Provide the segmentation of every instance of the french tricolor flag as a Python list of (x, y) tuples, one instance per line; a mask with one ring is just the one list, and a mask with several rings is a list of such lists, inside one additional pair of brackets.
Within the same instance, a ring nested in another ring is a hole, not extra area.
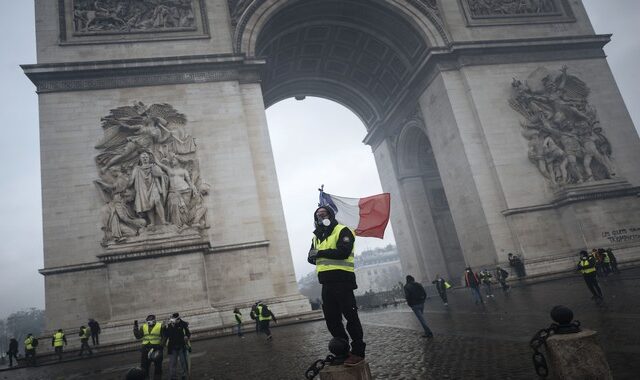
[(388, 223), (390, 214), (390, 193), (384, 193), (363, 198), (349, 198), (332, 195), (320, 190), (319, 207), (331, 207), (335, 213), (336, 219), (338, 222), (354, 230), (357, 236), (368, 237), (384, 238), (384, 232)]

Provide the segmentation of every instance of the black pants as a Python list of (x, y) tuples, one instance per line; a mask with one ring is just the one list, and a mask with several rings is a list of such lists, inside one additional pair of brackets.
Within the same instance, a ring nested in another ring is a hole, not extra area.
[(595, 298), (602, 298), (602, 292), (600, 288), (597, 280), (597, 276), (595, 272), (594, 272), (587, 274), (583, 274), (584, 279), (587, 286)]
[(441, 290), (443, 291), (438, 291), (440, 297), (444, 303), (448, 303), (447, 297), (446, 290)]
[(261, 320), (263, 321), (259, 321), (260, 329), (260, 331), (264, 333), (267, 337), (270, 336), (271, 336), (270, 325), (271, 320)]
[(8, 354), (10, 363), (10, 367), (14, 366), (13, 365), (13, 360), (15, 357), (16, 363), (17, 365), (18, 363), (17, 352), (9, 351)]
[(63, 352), (63, 346), (58, 346), (53, 348), (58, 358), (58, 360), (62, 360)]
[(89, 355), (92, 355), (92, 351), (88, 343), (88, 338), (86, 339), (81, 339), (81, 344), (80, 351), (78, 355), (78, 356), (82, 356), (84, 352), (85, 349), (87, 349)]
[[(333, 337), (342, 338), (349, 342), (349, 335), (351, 338), (351, 352), (356, 356), (364, 357), (366, 344), (363, 340), (363, 330), (358, 315), (356, 301), (351, 284), (345, 283), (331, 283), (322, 285), (322, 307), (327, 327)], [(347, 322), (346, 331), (343, 325), (342, 320), (343, 315)]]
[(157, 346), (153, 347), (149, 346), (143, 346), (141, 350), (141, 368), (145, 373), (148, 378), (150, 373), (150, 368), (152, 361), (148, 357), (149, 352), (152, 348), (160, 351), (160, 355), (158, 360), (154, 361), (154, 379), (160, 379), (162, 374), (163, 346)]
[(99, 345), (99, 334), (97, 333), (92, 333), (91, 336), (92, 340), (92, 344), (95, 346), (95, 345)]
[(36, 353), (35, 349), (26, 350), (25, 348), (25, 358), (27, 366), (35, 366), (37, 365), (36, 360)]

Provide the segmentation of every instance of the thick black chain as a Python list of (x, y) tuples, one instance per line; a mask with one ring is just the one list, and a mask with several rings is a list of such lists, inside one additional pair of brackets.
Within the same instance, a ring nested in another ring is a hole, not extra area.
[(550, 336), (554, 334), (558, 326), (559, 325), (553, 324), (548, 328), (539, 330), (533, 337), (530, 341), (530, 345), (534, 352), (533, 355), (533, 361), (534, 367), (538, 376), (545, 378), (548, 376), (549, 372), (546, 360), (543, 353), (539, 350), (542, 346), (546, 346), (546, 341)]
[(328, 355), (325, 359), (321, 359), (317, 360), (309, 367), (305, 373), (305, 378), (309, 380), (311, 380), (316, 377), (325, 366), (327, 364), (328, 364), (332, 363), (335, 359), (336, 358), (332, 355)]

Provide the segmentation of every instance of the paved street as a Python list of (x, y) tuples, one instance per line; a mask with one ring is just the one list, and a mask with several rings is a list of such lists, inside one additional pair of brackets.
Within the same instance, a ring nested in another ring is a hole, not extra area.
[[(367, 356), (375, 379), (535, 379), (528, 341), (537, 330), (550, 325), (549, 311), (554, 305), (561, 304), (570, 307), (585, 328), (597, 330), (616, 379), (633, 379), (640, 371), (640, 305), (637, 291), (640, 280), (640, 268), (612, 277), (601, 282), (607, 300), (599, 305), (590, 300), (590, 295), (581, 278), (576, 277), (515, 288), (507, 295), (494, 288), (496, 298), (487, 300), (486, 306), (475, 306), (467, 289), (460, 289), (450, 292), (449, 308), (444, 307), (438, 298), (432, 296), (426, 303), (427, 320), (437, 337), (430, 341), (421, 338), (419, 325), (410, 309), (404, 305), (361, 313), (367, 345)], [(274, 341), (269, 342), (250, 333), (242, 340), (234, 336), (194, 342), (192, 359), (194, 379), (242, 379), (257, 378), (280, 379), (302, 379), (305, 370), (313, 361), (326, 355), (326, 345), (329, 339), (323, 321), (274, 328)], [(41, 367), (0, 372), (0, 379), (122, 379), (128, 368), (138, 365), (138, 352), (131, 352)]]

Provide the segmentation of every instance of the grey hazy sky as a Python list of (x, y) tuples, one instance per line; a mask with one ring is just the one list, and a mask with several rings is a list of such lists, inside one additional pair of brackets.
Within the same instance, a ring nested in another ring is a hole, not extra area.
[[(3, 118), (0, 146), (0, 163), (4, 177), (0, 183), (0, 278), (0, 318), (23, 307), (44, 307), (44, 280), (36, 271), (43, 266), (38, 127), (38, 105), (34, 87), (24, 75), (18, 65), (36, 62), (33, 1), (3, 0), (2, 4), (5, 18), (0, 25), (0, 69), (0, 107)], [(327, 191), (339, 195), (357, 197), (369, 195), (382, 191), (370, 148), (361, 143), (366, 129), (355, 116), (343, 107), (325, 100), (309, 98), (302, 102), (287, 100), (274, 105), (267, 112), (291, 247), (297, 278), (311, 270), (304, 257), (310, 241), (311, 215), (317, 202), (317, 187), (321, 182), (327, 185)], [(640, 0), (583, 0), (597, 33), (613, 33), (613, 40), (605, 49), (618, 84), (636, 126), (640, 126), (640, 44), (639, 33)], [(355, 177), (339, 172), (335, 173), (325, 170), (327, 161), (334, 159), (338, 162), (348, 161)], [(359, 250), (385, 245), (394, 240), (390, 234), (386, 241), (360, 239), (358, 243)], [(332, 155), (328, 155), (317, 146), (318, 136), (331, 136)]]

